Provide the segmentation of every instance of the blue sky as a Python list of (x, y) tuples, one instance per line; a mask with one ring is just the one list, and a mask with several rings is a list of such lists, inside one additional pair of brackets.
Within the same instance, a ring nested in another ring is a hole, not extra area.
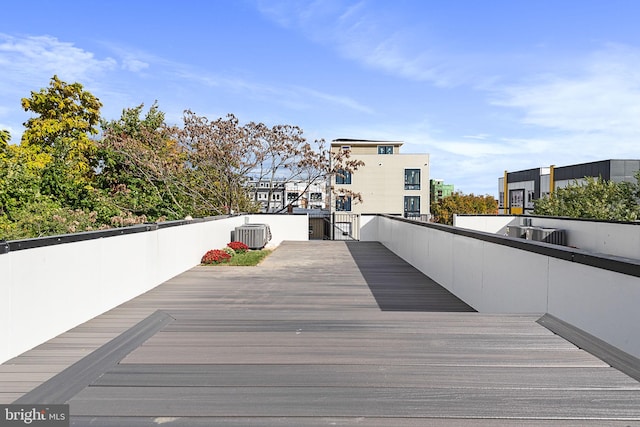
[(345, 138), (403, 140), (403, 151), (431, 154), (431, 177), (443, 179), (465, 193), (497, 195), (497, 179), (504, 171), (616, 158), (639, 158), (640, 126), (640, 2), (635, 0), (354, 0), (290, 1), (268, 0), (179, 0), (40, 1), (24, 0), (4, 3), (0, 31), (0, 127), (11, 131), (14, 143), (18, 141), (28, 115), (20, 108), (20, 99), (48, 85), (54, 73), (66, 82), (80, 82), (103, 102), (102, 116), (108, 119), (118, 118), (123, 108), (158, 102), (168, 121), (179, 125), (185, 108), (212, 119), (233, 113), (243, 122), (300, 125), (309, 140)]

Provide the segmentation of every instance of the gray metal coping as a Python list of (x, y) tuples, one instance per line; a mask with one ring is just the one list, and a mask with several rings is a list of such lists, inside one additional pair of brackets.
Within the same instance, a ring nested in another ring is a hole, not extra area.
[(127, 355), (138, 347), (145, 341), (175, 319), (165, 312), (158, 310), (152, 314), (99, 348), (16, 400), (14, 404), (60, 404), (68, 401), (79, 392), (89, 385), (110, 368), (114, 366)]
[(536, 322), (568, 341), (622, 372), (640, 382), (640, 359), (619, 349), (604, 341), (552, 315), (547, 313)]
[(385, 214), (375, 214), (379, 216), (423, 227), (472, 238), (496, 244), (568, 261), (636, 277), (640, 277), (640, 260), (604, 254), (593, 253), (575, 248), (528, 240), (467, 229), (441, 224), (423, 222)]

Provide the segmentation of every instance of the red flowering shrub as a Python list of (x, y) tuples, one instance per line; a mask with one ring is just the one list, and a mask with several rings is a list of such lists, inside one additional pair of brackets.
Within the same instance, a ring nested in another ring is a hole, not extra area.
[(223, 250), (215, 249), (214, 250), (210, 250), (202, 257), (201, 262), (203, 264), (217, 264), (227, 262), (232, 256)]
[(232, 249), (237, 253), (242, 253), (246, 252), (250, 249), (249, 248), (245, 243), (237, 241), (229, 242), (226, 246)]

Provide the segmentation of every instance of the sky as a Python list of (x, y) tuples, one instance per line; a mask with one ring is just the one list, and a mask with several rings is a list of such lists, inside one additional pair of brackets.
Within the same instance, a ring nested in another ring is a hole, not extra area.
[(511, 171), (555, 165), (560, 166), (606, 159), (640, 159), (640, 0), (209, 0), (56, 0), (5, 1), (0, 26), (0, 129), (10, 130), (13, 143), (18, 143), (29, 114), (22, 110), (20, 99), (47, 87), (53, 74), (68, 83), (79, 82), (102, 102), (101, 116), (108, 120), (119, 118), (123, 109), (157, 102), (170, 124), (181, 124), (184, 109), (213, 120), (231, 113), (242, 122), (299, 125), (308, 140), (346, 138), (403, 141), (402, 153), (430, 153), (430, 177), (441, 179), (467, 194), (498, 196), (497, 179), (507, 170)]

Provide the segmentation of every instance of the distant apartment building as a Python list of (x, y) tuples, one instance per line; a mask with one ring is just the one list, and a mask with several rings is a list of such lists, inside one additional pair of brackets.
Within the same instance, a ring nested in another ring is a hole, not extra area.
[(276, 180), (272, 181), (268, 180), (257, 180), (251, 179), (245, 184), (249, 192), (251, 199), (259, 204), (261, 208), (261, 212), (277, 212), (283, 210), (285, 207), (285, 188), (286, 182), (283, 180)]
[(602, 178), (607, 181), (620, 182), (636, 182), (635, 175), (640, 169), (640, 160), (632, 159), (611, 159), (559, 167), (551, 166), (511, 172), (505, 171), (504, 176), (498, 179), (499, 207), (500, 213), (513, 214), (524, 214), (531, 213), (534, 207), (534, 200), (544, 197), (559, 188), (563, 188), (574, 182), (580, 183), (586, 177)]
[(454, 184), (445, 184), (443, 179), (430, 179), (430, 190), (431, 204), (432, 204), (446, 197), (451, 196), (454, 192)]
[(309, 183), (308, 181), (300, 180), (290, 181), (285, 184), (286, 200), (286, 204), (296, 208), (311, 209), (325, 209), (327, 205), (327, 181), (323, 178)]
[(246, 185), (252, 200), (260, 204), (261, 212), (280, 212), (286, 210), (290, 204), (292, 208), (315, 209), (324, 209), (327, 205), (327, 181), (323, 178), (309, 183), (308, 181), (279, 179), (273, 181), (267, 180), (249, 180)]
[[(403, 142), (348, 139), (336, 139), (331, 142), (331, 152), (349, 151), (351, 159), (361, 160), (366, 164), (351, 174), (346, 172), (331, 177), (331, 185), (335, 192), (331, 196), (331, 213), (345, 212), (358, 214), (367, 213), (383, 213), (408, 217), (427, 217), (430, 213), (429, 178), (429, 154), (405, 154), (400, 152)], [(349, 190), (362, 196), (362, 202), (354, 201), (345, 190)]]

